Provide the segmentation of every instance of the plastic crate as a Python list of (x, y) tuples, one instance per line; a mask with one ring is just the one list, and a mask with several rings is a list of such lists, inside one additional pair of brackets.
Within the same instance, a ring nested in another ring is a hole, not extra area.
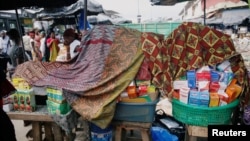
[(178, 120), (186, 124), (198, 126), (218, 125), (221, 125), (230, 124), (232, 114), (236, 107), (239, 103), (239, 100), (237, 99), (232, 102), (228, 104), (223, 106), (213, 107), (202, 107), (190, 105), (180, 102), (179, 100), (173, 99), (172, 104), (172, 109), (173, 117)]
[(159, 98), (155, 100), (155, 101), (143, 103), (130, 103), (120, 102), (116, 104), (116, 108), (113, 120), (127, 121), (138, 122), (153, 122), (154, 120), (155, 111), (156, 105), (159, 100)]

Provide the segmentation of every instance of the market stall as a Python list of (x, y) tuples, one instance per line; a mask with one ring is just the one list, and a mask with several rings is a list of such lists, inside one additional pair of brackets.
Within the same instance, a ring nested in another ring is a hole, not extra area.
[[(90, 30), (85, 32), (81, 41), (82, 50), (75, 59), (65, 62), (39, 62), (29, 61), (18, 66), (13, 76), (24, 79), (29, 84), (35, 87), (53, 88), (57, 90), (61, 90), (61, 95), (63, 95), (71, 108), (86, 120), (102, 128), (108, 127), (115, 115), (118, 99), (131, 84), (135, 79), (142, 65), (146, 63), (146, 70), (149, 70), (151, 76), (145, 78), (149, 78), (151, 84), (161, 91), (161, 96), (171, 99), (176, 98), (173, 82), (183, 76), (187, 71), (201, 68), (207, 65), (214, 66), (228, 59), (230, 60), (230, 65), (234, 74), (234, 77), (242, 88), (242, 92), (237, 97), (240, 103), (235, 105), (236, 109), (245, 108), (249, 103), (249, 82), (246, 70), (241, 55), (236, 53), (233, 42), (228, 35), (197, 23), (185, 22), (177, 28), (164, 40), (163, 36), (153, 33), (140, 32), (136, 30), (118, 26), (108, 25), (103, 25), (95, 26)], [(138, 97), (136, 89), (132, 89), (132, 99)], [(149, 103), (144, 103), (149, 110), (153, 107)], [(125, 120), (133, 118), (133, 114), (138, 114), (135, 110), (130, 117), (125, 118)], [(154, 112), (150, 112), (150, 116), (154, 116)], [(234, 114), (241, 114), (237, 113), (233, 109)], [(205, 107), (209, 108), (208, 103)]]

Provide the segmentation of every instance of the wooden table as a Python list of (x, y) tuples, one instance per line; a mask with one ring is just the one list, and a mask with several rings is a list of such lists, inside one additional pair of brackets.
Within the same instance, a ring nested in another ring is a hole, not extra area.
[(185, 141), (197, 141), (197, 139), (198, 137), (207, 138), (208, 134), (208, 129), (207, 127), (203, 127), (190, 125), (186, 125), (186, 128)]
[[(33, 141), (42, 141), (42, 135), (41, 128), (43, 123), (45, 131), (45, 136), (47, 140), (48, 141), (63, 141), (63, 132), (60, 126), (57, 125), (48, 113), (47, 108), (46, 106), (37, 106), (37, 108), (35, 112), (23, 112), (17, 111), (7, 112), (7, 113), (10, 118), (10, 119), (17, 120), (26, 120), (31, 121), (32, 125), (33, 133)], [(65, 140), (72, 140), (69, 138)], [(53, 128), (53, 133), (52, 131)]]

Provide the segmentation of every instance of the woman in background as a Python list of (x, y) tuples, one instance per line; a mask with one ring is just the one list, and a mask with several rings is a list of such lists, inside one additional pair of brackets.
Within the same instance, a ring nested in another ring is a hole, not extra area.
[(49, 46), (50, 52), (50, 56), (49, 61), (51, 62), (55, 61), (58, 55), (59, 49), (60, 49), (58, 45), (59, 45), (59, 38), (58, 40), (55, 36), (55, 32), (53, 31), (51, 31), (50, 36), (51, 37), (46, 40), (47, 46), (48, 48)]

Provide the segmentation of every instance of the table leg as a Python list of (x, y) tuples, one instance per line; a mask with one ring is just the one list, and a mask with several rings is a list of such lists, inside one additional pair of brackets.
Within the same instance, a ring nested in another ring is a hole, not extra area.
[(44, 126), (45, 134), (46, 141), (54, 141), (52, 130), (51, 122), (44, 122)]
[(54, 140), (57, 141), (63, 141), (63, 136), (62, 131), (60, 127), (60, 126), (55, 123), (53, 123), (53, 125), (51, 126), (53, 126)]
[(149, 133), (147, 129), (140, 129), (142, 140), (143, 141), (151, 141), (151, 136), (150, 138)]
[(32, 130), (33, 134), (33, 141), (42, 141), (42, 139), (41, 126), (39, 121), (32, 121), (32, 128), (33, 132)]
[(115, 129), (116, 127), (115, 132), (115, 141), (121, 141), (122, 127), (120, 126), (116, 126)]

